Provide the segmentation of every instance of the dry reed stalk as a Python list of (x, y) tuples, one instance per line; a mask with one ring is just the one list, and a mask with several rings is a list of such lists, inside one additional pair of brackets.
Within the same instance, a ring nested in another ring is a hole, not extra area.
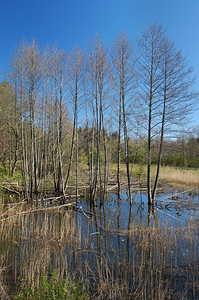
[[(76, 202), (71, 202), (73, 203), (69, 203), (57, 206), (42, 208), (38, 208), (34, 209), (32, 208), (31, 210), (27, 210), (19, 212), (14, 215), (6, 217), (7, 218), (0, 219), (0, 223), (1, 222), (17, 217), (21, 215), (26, 215), (34, 213), (45, 212), (50, 212), (54, 210), (59, 210), (63, 208), (70, 207), (76, 205)], [(7, 213), (11, 211), (11, 209), (7, 211), (5, 212)]]
[[(1, 223), (3, 230), (1, 236), (2, 254), (4, 254), (1, 266), (7, 268), (11, 258), (16, 257), (16, 252), (21, 251), (15, 266), (16, 272), (20, 273), (25, 283), (29, 283), (33, 280), (35, 285), (39, 285), (41, 278), (41, 272), (48, 273), (52, 263), (61, 279), (69, 273), (73, 276), (82, 278), (86, 284), (92, 283), (91, 289), (92, 295), (89, 299), (170, 299), (175, 299), (175, 294), (171, 289), (177, 287), (179, 277), (186, 276), (186, 286), (182, 291), (178, 291), (178, 297), (188, 296), (185, 291), (192, 289), (192, 294), (198, 296), (197, 291), (199, 272), (197, 263), (199, 258), (198, 249), (198, 225), (196, 221), (191, 222), (183, 228), (175, 228), (164, 224), (160, 228), (156, 222), (145, 227), (140, 224), (136, 225), (132, 223), (129, 230), (108, 233), (107, 227), (111, 225), (102, 222), (96, 226), (94, 215), (86, 213), (85, 219), (88, 224), (88, 232), (84, 232), (85, 238), (81, 233), (81, 228), (78, 224), (78, 213), (71, 211), (61, 211), (61, 214), (56, 214), (52, 209), (50, 213), (46, 211), (38, 211), (34, 214), (21, 214), (16, 218), (5, 220)], [(21, 212), (21, 206), (7, 212), (10, 216)], [(115, 241), (120, 248), (115, 248)], [(12, 240), (13, 246), (9, 247)], [(101, 230), (101, 226), (106, 230)], [(18, 279), (16, 276), (16, 284)]]
[(198, 186), (199, 184), (199, 174), (198, 170), (188, 170), (178, 169), (171, 167), (162, 167), (161, 169), (160, 176), (160, 180), (165, 180), (172, 184), (177, 184), (189, 186)]

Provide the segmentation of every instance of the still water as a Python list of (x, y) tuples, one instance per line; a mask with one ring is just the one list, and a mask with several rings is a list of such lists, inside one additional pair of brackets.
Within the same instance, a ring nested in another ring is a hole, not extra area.
[(91, 208), (89, 200), (79, 199), (77, 211), (71, 211), (63, 209), (44, 211), (46, 210), (37, 211), (38, 208), (47, 208), (57, 204), (50, 201), (42, 201), (34, 207), (35, 213), (22, 213), (28, 208), (24, 205), (13, 214), (14, 210), (4, 206), (4, 212), (9, 209), (8, 213), (2, 217), (1, 226), (0, 254), (1, 258), (1, 276), (10, 293), (14, 293), (22, 278), (27, 283), (33, 281), (38, 285), (41, 272), (47, 273), (52, 265), (57, 271), (58, 276), (65, 277), (69, 274), (72, 278), (80, 278), (88, 288), (92, 299), (199, 299), (199, 291), (199, 196), (198, 192), (191, 191), (171, 197), (175, 192), (171, 191), (157, 195), (157, 202), (153, 209), (147, 206), (147, 194), (143, 192), (137, 192), (133, 194), (133, 203), (131, 207), (124, 190), (119, 201), (116, 194), (109, 194), (103, 203), (98, 198), (95, 206)]

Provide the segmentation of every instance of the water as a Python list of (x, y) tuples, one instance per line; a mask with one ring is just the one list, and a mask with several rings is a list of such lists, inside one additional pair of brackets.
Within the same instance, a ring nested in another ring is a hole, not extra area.
[[(39, 273), (49, 271), (50, 266), (54, 266), (61, 278), (70, 273), (70, 277), (79, 278), (84, 281), (92, 295), (99, 299), (158, 299), (197, 299), (199, 295), (199, 242), (198, 238), (199, 228), (199, 194), (191, 191), (175, 197), (175, 199), (167, 198), (172, 195), (172, 191), (157, 195), (157, 201), (154, 208), (149, 208), (147, 204), (147, 194), (143, 192), (133, 193), (133, 203), (131, 207), (126, 194), (123, 190), (120, 201), (114, 193), (108, 195), (102, 206), (98, 197), (95, 206), (91, 208), (89, 200), (80, 199), (77, 211), (68, 211), (64, 209), (53, 211), (42, 211), (31, 214), (21, 214), (27, 207), (20, 208), (17, 216), (1, 222), (1, 238), (0, 243), (1, 267), (6, 271), (2, 273), (10, 293), (14, 291), (19, 283), (19, 278), (23, 278), (27, 284), (33, 280), (38, 285), (40, 278)], [(40, 207), (52, 207), (52, 203), (46, 202), (40, 204)]]
[[(100, 199), (98, 198), (96, 202), (96, 213), (102, 220), (106, 219), (106, 226), (110, 226), (113, 230), (118, 228), (118, 225), (122, 231), (129, 228), (129, 226), (139, 225), (143, 226), (147, 226), (148, 222), (148, 217), (149, 213), (148, 208), (148, 204), (147, 193), (133, 193), (133, 204), (131, 208), (128, 200), (124, 191), (121, 195), (121, 201), (118, 201), (117, 194), (112, 194), (108, 195), (108, 199), (104, 202), (104, 206), (100, 209)], [(173, 194), (171, 193), (162, 193), (157, 196), (157, 200), (155, 204), (154, 213), (156, 216), (159, 226), (165, 225), (165, 223), (169, 223), (170, 226), (185, 226), (191, 220), (199, 218), (199, 194), (190, 192), (180, 195), (175, 199), (165, 199)], [(83, 210), (90, 211), (90, 202), (83, 199), (78, 203), (78, 207), (82, 207)], [(79, 215), (80, 224), (86, 218)], [(166, 202), (162, 202), (163, 199)], [(85, 225), (82, 227), (86, 227)]]

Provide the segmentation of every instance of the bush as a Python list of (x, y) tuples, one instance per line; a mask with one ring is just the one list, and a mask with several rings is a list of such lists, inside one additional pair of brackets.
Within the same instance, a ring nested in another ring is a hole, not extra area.
[(13, 300), (69, 300), (73, 300), (88, 299), (88, 295), (85, 291), (83, 284), (80, 280), (78, 280), (74, 282), (69, 282), (68, 280), (64, 279), (59, 279), (56, 277), (55, 270), (53, 269), (50, 274), (49, 276), (48, 276), (44, 274), (41, 275), (41, 283), (38, 287), (34, 286), (34, 284), (24, 286), (23, 284), (21, 285), (20, 290), (17, 295), (13, 297)]

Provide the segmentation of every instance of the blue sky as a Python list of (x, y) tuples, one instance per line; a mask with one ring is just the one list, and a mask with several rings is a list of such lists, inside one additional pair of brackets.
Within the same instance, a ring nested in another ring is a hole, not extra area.
[[(188, 55), (188, 62), (194, 67), (195, 72), (199, 74), (199, 0), (31, 0), (0, 0), (0, 81), (5, 78), (4, 71), (9, 65), (9, 57), (21, 39), (26, 39), (30, 42), (34, 37), (41, 47), (57, 42), (60, 47), (65, 49), (70, 52), (75, 44), (79, 45), (83, 47), (92, 40), (96, 33), (98, 32), (107, 45), (110, 45), (121, 31), (125, 32), (132, 42), (137, 34), (138, 35), (152, 22), (156, 21), (162, 24), (167, 30), (168, 38), (174, 41), (178, 48), (183, 50), (183, 53)], [(199, 124), (199, 113), (194, 113), (194, 118)], [(197, 84), (199, 89), (199, 79), (197, 79)]]

